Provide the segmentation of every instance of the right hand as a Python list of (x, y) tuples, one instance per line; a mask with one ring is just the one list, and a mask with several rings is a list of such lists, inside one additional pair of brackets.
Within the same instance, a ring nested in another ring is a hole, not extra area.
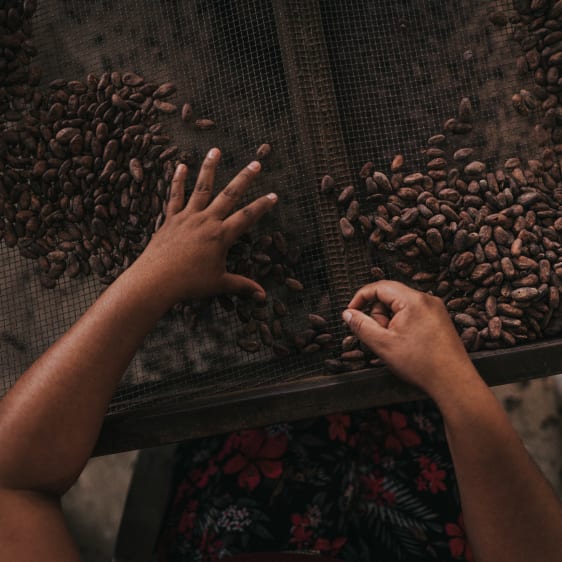
[[(455, 329), (443, 303), (440, 299), (412, 289), (400, 283), (391, 281), (380, 281), (363, 287), (355, 294), (343, 316), (353, 332), (382, 359), (401, 378), (421, 388), (432, 397), (438, 392), (451, 387), (460, 375), (466, 374), (470, 377), (478, 375)], [(360, 311), (370, 308), (370, 316)]]

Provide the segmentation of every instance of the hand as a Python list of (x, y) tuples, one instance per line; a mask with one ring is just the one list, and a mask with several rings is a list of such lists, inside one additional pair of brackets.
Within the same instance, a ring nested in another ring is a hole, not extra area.
[(169, 306), (183, 300), (209, 297), (221, 293), (242, 294), (260, 300), (265, 299), (265, 291), (259, 284), (248, 278), (227, 272), (226, 267), (227, 252), (236, 239), (273, 207), (277, 200), (276, 194), (272, 193), (259, 198), (240, 210), (230, 214), (260, 169), (259, 162), (252, 162), (246, 167), (211, 201), (216, 168), (220, 158), (220, 151), (214, 148), (209, 151), (204, 161), (192, 195), (184, 209), (184, 188), (188, 167), (181, 163), (177, 168), (171, 184), (166, 220), (135, 264), (144, 275), (157, 276), (159, 281), (151, 285), (160, 287), (160, 294)]
[[(477, 374), (454, 327), (443, 303), (439, 298), (411, 289), (400, 283), (389, 281), (382, 281), (365, 286), (359, 290), (349, 304), (349, 309), (343, 313), (343, 317), (355, 334), (380, 357), (384, 360), (395, 373), (405, 380), (420, 387), (431, 396), (455, 384), (458, 376), (467, 374), (471, 377)], [(370, 305), (370, 315), (360, 312)]]

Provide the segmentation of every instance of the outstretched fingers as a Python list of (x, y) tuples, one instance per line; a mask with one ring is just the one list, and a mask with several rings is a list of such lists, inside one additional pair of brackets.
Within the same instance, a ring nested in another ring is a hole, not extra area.
[(215, 198), (208, 207), (208, 212), (221, 219), (225, 219), (237, 204), (246, 191), (252, 180), (256, 177), (262, 167), (258, 161), (252, 162), (241, 171), (237, 175)]
[(212, 197), (213, 189), (215, 178), (216, 169), (221, 157), (221, 151), (217, 148), (212, 148), (207, 154), (201, 166), (200, 172), (194, 189), (189, 199), (186, 209), (187, 213), (201, 211), (206, 208)]
[(166, 208), (166, 215), (170, 216), (177, 213), (183, 209), (184, 203), (185, 182), (186, 180), (188, 169), (185, 164), (179, 164), (176, 168), (172, 181), (168, 200)]
[(261, 217), (267, 213), (276, 203), (279, 197), (274, 193), (270, 193), (257, 199), (248, 205), (239, 210), (225, 220), (224, 223), (227, 244), (231, 245), (245, 232), (253, 225), (259, 221)]

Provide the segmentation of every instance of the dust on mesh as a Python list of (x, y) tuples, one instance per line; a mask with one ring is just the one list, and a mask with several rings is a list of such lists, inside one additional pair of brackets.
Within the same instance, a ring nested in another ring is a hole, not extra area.
[[(177, 144), (200, 157), (212, 146), (220, 146), (224, 154), (216, 186), (221, 187), (250, 159), (263, 141), (275, 147), (249, 197), (277, 191), (282, 202), (257, 232), (283, 231), (303, 255), (295, 271), (307, 290), (301, 295), (287, 296), (284, 289), (272, 284), (266, 289), (289, 302), (292, 332), (306, 328), (306, 312), (322, 311), (336, 336), (343, 333), (330, 281), (340, 264), (341, 240), (321, 237), (322, 217), (318, 213), (315, 197), (319, 176), (311, 167), (303, 116), (293, 106), (291, 89), (299, 86), (287, 79), (287, 63), (279, 38), (289, 30), (277, 26), (275, 2), (167, 2), (51, 0), (40, 3), (33, 24), (44, 84), (55, 78), (84, 79), (88, 72), (135, 71), (153, 82), (175, 81), (178, 88), (177, 102), (191, 101), (196, 116), (213, 118), (219, 126), (213, 131), (200, 133), (173, 118), (161, 119)], [(514, 89), (514, 46), (506, 34), (482, 25), (494, 3), (481, 1), (351, 2), (320, 1), (320, 14), (335, 97), (324, 101), (336, 106), (350, 170), (355, 173), (365, 161), (372, 160), (377, 167), (387, 166), (394, 153), (402, 152), (413, 170), (423, 160), (420, 150), (428, 136), (440, 130), (444, 120), (455, 112), (460, 97), (469, 96), (482, 125), (479, 141), (488, 161), (499, 161), (509, 153), (525, 153), (527, 124), (506, 123), (513, 134), (505, 135), (497, 112), (498, 102)], [(200, 321), (193, 327), (179, 314), (171, 313), (163, 319), (136, 356), (112, 404), (111, 411), (124, 411), (147, 402), (196, 399), (322, 373), (323, 354), (276, 359), (267, 347), (252, 355), (235, 346), (241, 325), (236, 316), (216, 303), (200, 303)], [(4, 314), (0, 332), (0, 345), (10, 373), (19, 373), (82, 314), (102, 290), (95, 279), (63, 281), (54, 291), (42, 291), (29, 264), (4, 247), (0, 256), (6, 289), (0, 297)], [(343, 278), (351, 293), (365, 273), (359, 260)], [(498, 2), (497, 7), (509, 7), (510, 2)], [(196, 173), (190, 172), (191, 187)]]

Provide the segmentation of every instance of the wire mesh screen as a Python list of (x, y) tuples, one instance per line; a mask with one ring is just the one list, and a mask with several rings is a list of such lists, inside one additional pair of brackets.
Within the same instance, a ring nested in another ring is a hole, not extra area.
[[(277, 208), (230, 250), (228, 268), (259, 280), (269, 293), (264, 307), (230, 296), (202, 302), (179, 303), (157, 326), (135, 357), (110, 407), (121, 412), (148, 403), (198, 399), (326, 373), (360, 369), (378, 362), (343, 329), (338, 315), (356, 288), (374, 277), (396, 278), (444, 297), (469, 349), (515, 345), (557, 333), (558, 195), (558, 63), (560, 15), (554, 1), (531, 7), (531, 2), (446, 1), (351, 2), (163, 1), (159, 2), (52, 0), (34, 3), (5, 0), (0, 7), (5, 50), (2, 119), (4, 165), (0, 349), (4, 371), (0, 392), (6, 392), (20, 373), (83, 314), (107, 284), (133, 261), (158, 226), (173, 163), (183, 161), (190, 165), (189, 188), (193, 187), (202, 157), (214, 145), (224, 152), (216, 184), (221, 187), (258, 152), (264, 168), (247, 198), (275, 191), (281, 198)], [(44, 246), (38, 245), (34, 222), (16, 228), (18, 217), (33, 219), (33, 192), (42, 206), (50, 202)], [(76, 222), (75, 196), (87, 198), (90, 188), (93, 200), (74, 237), (68, 223)], [(483, 226), (507, 240), (493, 257)], [(11, 38), (20, 26), (32, 39), (36, 51)], [(12, 57), (27, 70), (10, 83)], [(121, 143), (112, 157), (106, 157), (107, 143), (115, 137)], [(42, 71), (40, 81), (29, 68), (30, 61)], [(515, 238), (522, 238), (523, 248), (512, 250)], [(56, 144), (41, 128), (47, 123)], [(440, 242), (428, 234), (437, 228)], [(514, 226), (522, 215), (528, 223)], [(136, 158), (142, 171), (129, 163)]]

